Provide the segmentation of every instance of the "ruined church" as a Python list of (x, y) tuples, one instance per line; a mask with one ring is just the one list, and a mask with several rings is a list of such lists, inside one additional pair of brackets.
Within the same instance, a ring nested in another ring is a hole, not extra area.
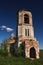
[[(35, 37), (34, 36), (34, 29), (32, 19), (32, 13), (30, 11), (26, 10), (22, 10), (18, 11), (17, 17), (18, 15), (17, 20), (17, 27), (16, 34), (17, 32), (17, 37), (16, 42), (17, 40), (17, 45), (19, 48), (22, 43), (24, 44), (24, 50), (25, 48), (24, 52), (26, 53), (24, 53), (26, 58), (34, 58), (39, 59), (39, 44)], [(9, 54), (10, 52), (11, 50), (11, 53), (14, 53), (14, 42), (15, 44), (14, 34), (12, 32), (11, 37), (11, 38), (7, 40), (7, 47)], [(13, 51), (12, 52), (12, 50), (13, 50)]]
[(18, 22), (17, 28), (17, 32), (18, 42), (18, 46), (19, 48), (20, 44), (22, 44), (23, 41), (25, 44), (25, 57), (28, 58), (37, 58), (38, 60), (39, 56), (39, 44), (35, 37), (34, 36), (34, 29), (32, 21), (32, 13), (30, 11), (24, 10), (20, 10), (18, 13), (18, 19), (17, 24)]

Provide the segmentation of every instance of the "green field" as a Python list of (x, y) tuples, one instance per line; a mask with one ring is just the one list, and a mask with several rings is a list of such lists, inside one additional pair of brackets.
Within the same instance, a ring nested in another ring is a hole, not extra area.
[(31, 59), (20, 57), (10, 57), (6, 56), (8, 57), (0, 56), (0, 65), (43, 65), (43, 51), (41, 51), (40, 54), (40, 59), (31, 60)]

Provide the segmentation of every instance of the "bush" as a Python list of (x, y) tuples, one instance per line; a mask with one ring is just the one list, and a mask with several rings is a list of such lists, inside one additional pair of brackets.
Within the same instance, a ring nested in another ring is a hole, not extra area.
[(25, 44), (23, 42), (18, 49), (18, 56), (22, 56), (25, 57)]
[(8, 56), (8, 51), (3, 49), (0, 49), (0, 55), (3, 56)]

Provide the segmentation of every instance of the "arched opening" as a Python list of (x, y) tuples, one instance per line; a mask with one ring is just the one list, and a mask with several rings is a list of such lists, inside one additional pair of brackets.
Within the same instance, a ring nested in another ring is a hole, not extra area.
[(36, 58), (36, 51), (34, 47), (33, 46), (30, 50), (30, 58)]
[(29, 24), (29, 17), (26, 13), (24, 16), (24, 23)]

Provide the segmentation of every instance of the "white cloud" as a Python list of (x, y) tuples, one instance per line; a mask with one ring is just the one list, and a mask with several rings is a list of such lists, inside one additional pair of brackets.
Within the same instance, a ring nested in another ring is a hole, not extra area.
[(1, 28), (5, 28), (7, 27), (3, 25), (2, 27), (1, 25)]
[(6, 28), (7, 32), (10, 32), (14, 30), (11, 28)]
[(6, 26), (2, 25), (0, 28), (2, 30), (7, 30), (5, 31), (10, 32), (14, 30), (15, 29), (10, 28)]
[(0, 26), (1, 31), (2, 30), (6, 29), (6, 26), (2, 25), (3, 26)]

